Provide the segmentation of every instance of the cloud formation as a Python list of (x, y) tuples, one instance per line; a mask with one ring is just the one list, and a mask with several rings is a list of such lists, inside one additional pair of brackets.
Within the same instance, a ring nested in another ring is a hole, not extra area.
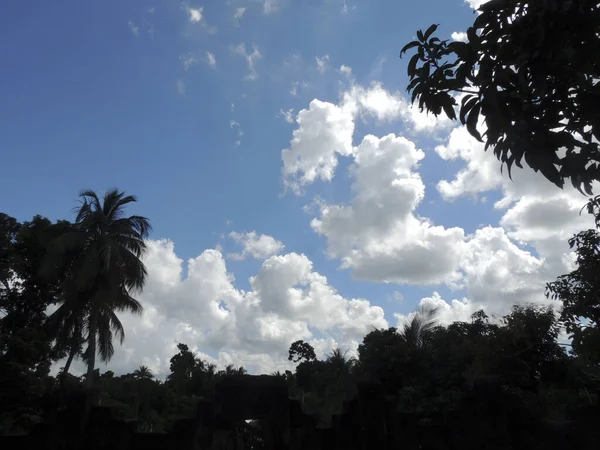
[(243, 247), (241, 253), (233, 253), (228, 255), (228, 258), (236, 260), (242, 260), (249, 256), (250, 257), (263, 260), (282, 252), (285, 247), (283, 243), (274, 239), (272, 236), (262, 234), (258, 234), (254, 231), (244, 233), (230, 232), (229, 237)]
[(241, 43), (236, 46), (232, 47), (232, 51), (236, 54), (243, 57), (247, 61), (249, 72), (244, 78), (244, 80), (249, 81), (254, 81), (258, 79), (258, 73), (256, 69), (256, 61), (262, 58), (261, 54), (257, 47), (253, 45), (253, 49), (251, 53), (247, 52), (245, 43)]
[[(225, 259), (219, 251), (210, 248), (187, 262), (187, 277), (183, 278), (184, 263), (176, 254), (173, 242), (166, 240), (148, 241), (148, 252), (144, 259), (148, 270), (148, 279), (140, 300), (146, 308), (142, 318), (125, 314), (121, 316), (127, 335), (123, 346), (116, 346), (110, 369), (123, 374), (143, 364), (162, 377), (168, 373), (169, 359), (176, 351), (176, 344), (183, 341), (202, 356), (223, 366), (230, 363), (241, 365), (254, 372), (265, 373), (288, 368), (287, 351), (291, 342), (301, 338), (312, 342), (321, 357), (337, 345), (354, 350), (364, 335), (373, 327), (387, 327), (383, 310), (364, 299), (344, 298), (329, 284), (327, 278), (315, 271), (312, 262), (304, 255), (293, 253), (269, 257), (250, 281), (251, 290), (247, 292), (237, 289), (233, 275), (227, 269)], [(80, 361), (75, 369), (83, 367)]]

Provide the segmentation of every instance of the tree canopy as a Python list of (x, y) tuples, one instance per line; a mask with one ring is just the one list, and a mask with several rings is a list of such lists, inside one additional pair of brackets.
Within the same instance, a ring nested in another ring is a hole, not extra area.
[[(450, 42), (435, 35), (438, 25), (432, 25), (425, 31), (417, 30), (417, 39), (403, 46), (401, 56), (410, 49), (415, 51), (408, 64), (407, 71), (410, 81), (408, 88), (413, 103), (437, 116), (443, 112), (451, 119), (459, 119), (473, 137), (485, 144), (485, 149), (491, 148), (510, 175), (513, 166), (523, 168), (523, 161), (535, 171), (539, 171), (550, 181), (561, 188), (568, 179), (578, 189), (592, 195), (592, 182), (600, 180), (600, 108), (600, 35), (598, 31), (600, 12), (596, 0), (490, 0), (479, 7), (479, 14), (466, 33), (467, 42)], [(454, 111), (459, 100), (460, 104), (458, 116)]]

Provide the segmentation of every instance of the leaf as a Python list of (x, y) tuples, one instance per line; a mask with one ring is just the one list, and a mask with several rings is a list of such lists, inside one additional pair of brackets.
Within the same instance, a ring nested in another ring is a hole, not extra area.
[(425, 40), (423, 34), (421, 30), (418, 30), (417, 32), (417, 36), (419, 41), (424, 42)]
[(404, 53), (412, 48), (419, 46), (421, 44), (417, 41), (411, 41), (402, 48), (400, 52), (400, 57), (401, 59)]
[(423, 37), (423, 40), (427, 40), (437, 29), (439, 25), (440, 24), (432, 24), (426, 31)]
[(466, 126), (469, 133), (479, 141), (482, 142), (481, 136), (477, 129), (477, 124), (481, 107), (478, 103), (471, 111), (468, 116)]
[(466, 124), (466, 117), (467, 113), (471, 110), (478, 100), (478, 97), (474, 95), (468, 95), (470, 96), (465, 96), (462, 101), (461, 109), (460, 110), (460, 119), (461, 123)]
[(448, 118), (452, 120), (456, 120), (456, 115), (455, 111), (453, 107), (453, 102), (451, 97), (449, 97), (451, 101), (445, 101), (442, 106), (443, 106), (444, 111), (448, 117)]
[(420, 78), (416, 77), (412, 79), (407, 88), (408, 93), (409, 92), (417, 86), (420, 82), (421, 81)]
[(417, 97), (418, 96), (420, 95), (422, 90), (422, 86), (420, 85), (419, 85), (414, 88), (414, 89), (411, 96), (411, 104), (415, 104), (414, 103)]
[(413, 55), (409, 62), (407, 69), (407, 73), (411, 78), (415, 76), (416, 70), (416, 65), (419, 59), (419, 54), (414, 54), (416, 55)]

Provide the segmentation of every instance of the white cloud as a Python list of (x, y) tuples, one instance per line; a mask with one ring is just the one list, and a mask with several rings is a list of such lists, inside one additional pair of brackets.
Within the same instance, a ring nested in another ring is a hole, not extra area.
[(297, 96), (300, 88), (304, 88), (308, 86), (308, 83), (305, 81), (302, 82), (296, 81), (292, 83), (292, 86), (289, 92), (293, 97)]
[(354, 124), (351, 114), (345, 110), (333, 104), (314, 99), (310, 104), (308, 109), (304, 109), (299, 112), (297, 118), (298, 127), (293, 133), (290, 148), (282, 150), (284, 184), (298, 194), (303, 185), (314, 182), (317, 178), (327, 182), (332, 179), (337, 162), (337, 154), (346, 156), (352, 154), (352, 137), (354, 129)]
[(464, 159), (468, 164), (457, 173), (456, 177), (453, 181), (441, 180), (437, 186), (438, 190), (445, 199), (452, 200), (464, 195), (472, 195), (500, 187), (503, 181), (503, 177), (500, 171), (499, 163), (495, 160), (493, 153), (484, 151), (484, 146), (469, 134), (465, 127), (458, 127), (453, 129), (445, 146), (439, 146), (435, 149), (439, 156), (446, 160)]
[[(436, 319), (440, 325), (448, 325), (457, 321), (468, 321), (471, 315), (480, 308), (467, 299), (458, 300), (456, 299), (449, 302), (445, 301), (438, 292), (433, 292), (432, 296), (423, 298), (419, 303), (419, 307), (426, 306), (432, 307), (437, 309)], [(396, 326), (400, 327), (411, 320), (418, 312), (412, 312), (406, 315), (398, 313), (394, 315), (397, 322)]]
[(193, 65), (197, 63), (198, 61), (195, 56), (191, 53), (186, 54), (188, 55), (183, 55), (179, 57), (180, 61), (182, 61), (183, 66), (186, 71)]
[(234, 20), (238, 21), (241, 20), (245, 13), (247, 8), (245, 7), (239, 7), (234, 10)]
[(269, 14), (275, 12), (279, 9), (279, 0), (264, 0), (263, 3), (263, 11), (265, 14)]
[(206, 53), (206, 60), (209, 65), (210, 66), (214, 68), (216, 67), (216, 59), (213, 53), (208, 51)]
[(255, 81), (258, 77), (258, 73), (256, 69), (256, 61), (262, 58), (261, 54), (257, 47), (253, 45), (253, 49), (252, 53), (247, 53), (246, 47), (244, 43), (241, 43), (236, 46), (232, 47), (232, 51), (236, 54), (241, 56), (245, 58), (248, 64), (249, 72), (244, 78), (244, 80), (251, 81)]
[(450, 127), (453, 122), (443, 115), (436, 117), (425, 112), (421, 112), (407, 101), (399, 92), (392, 93), (385, 89), (380, 82), (375, 81), (367, 88), (358, 84), (354, 84), (342, 94), (342, 105), (354, 115), (371, 116), (381, 121), (388, 121), (401, 119), (409, 125), (411, 131), (418, 132), (438, 132)]
[(255, 231), (245, 233), (231, 232), (228, 236), (242, 246), (242, 252), (228, 255), (229, 258), (237, 260), (242, 260), (249, 256), (254, 258), (263, 260), (280, 253), (284, 250), (284, 244), (280, 241), (275, 240), (272, 236), (262, 234), (258, 235)]
[(379, 120), (390, 120), (399, 118), (407, 107), (406, 103), (400, 94), (393, 94), (384, 89), (381, 83), (375, 82), (368, 88), (358, 85), (352, 85), (350, 89), (342, 94), (342, 104), (344, 108), (351, 112), (353, 116), (361, 114), (367, 114), (375, 117)]
[(291, 124), (295, 123), (295, 117), (294, 110), (295, 109), (291, 108), (287, 110), (280, 109), (280, 111), (278, 115), (279, 116), (283, 117), (286, 122)]
[(196, 8), (188, 7), (187, 8), (188, 18), (190, 22), (195, 23), (199, 23), (203, 21), (203, 7)]
[(339, 72), (344, 75), (348, 77), (351, 77), (352, 75), (352, 68), (348, 66), (344, 65), (341, 65), (339, 69)]
[(235, 129), (237, 132), (237, 138), (235, 142), (234, 143), (234, 147), (239, 147), (241, 144), (241, 138), (244, 134), (240, 124), (236, 121), (232, 119), (230, 121), (230, 127), (231, 129)]
[(355, 278), (384, 282), (427, 284), (450, 282), (459, 278), (458, 269), (463, 250), (464, 232), (459, 228), (444, 229), (416, 216), (413, 212), (424, 197), (424, 184), (414, 169), (425, 154), (407, 139), (391, 134), (380, 139), (371, 135), (366, 136), (361, 144), (354, 149), (354, 164), (351, 169), (354, 197), (349, 205), (337, 205), (321, 204), (318, 218), (313, 219), (311, 226), (318, 233), (327, 237), (327, 252), (330, 257), (342, 259), (342, 267), (352, 269)]
[(453, 32), (451, 35), (452, 40), (462, 42), (468, 42), (467, 32)]
[(181, 95), (185, 95), (186, 90), (184, 81), (180, 79), (178, 79), (176, 84), (177, 92)]
[(391, 299), (392, 299), (397, 302), (400, 303), (404, 300), (404, 297), (402, 293), (398, 291), (394, 291), (391, 297)]
[(472, 9), (478, 9), (479, 7), (485, 3), (486, 3), (490, 0), (464, 0), (466, 4), (467, 2)]
[(135, 25), (132, 21), (129, 21), (128, 24), (132, 34), (137, 37), (138, 35), (139, 37), (139, 27)]
[[(149, 250), (145, 258), (148, 274), (146, 286), (139, 298), (146, 310), (142, 318), (124, 314), (120, 315), (126, 331), (124, 346), (115, 346), (115, 354), (109, 368), (117, 373), (130, 372), (141, 364), (147, 364), (153, 372), (163, 377), (169, 372), (169, 359), (177, 352), (176, 343), (183, 342), (205, 359), (211, 353), (220, 368), (232, 362), (259, 373), (269, 373), (278, 369), (288, 368), (287, 353), (290, 344), (299, 338), (314, 342), (319, 353), (340, 345), (355, 350), (362, 337), (373, 327), (388, 327), (382, 310), (363, 299), (347, 299), (338, 294), (323, 275), (315, 272), (311, 262), (306, 256), (292, 253), (267, 259), (255, 277), (250, 278), (251, 289), (248, 293), (235, 288), (233, 275), (227, 271), (226, 263), (221, 253), (215, 250), (207, 250), (197, 257), (188, 260), (188, 278), (182, 279), (183, 261), (176, 255), (173, 243), (167, 240), (148, 241)], [(83, 369), (80, 361), (73, 369)], [(315, 336), (315, 331), (319, 332), (325, 339)]]
[(488, 191), (497, 190), (502, 191), (502, 198), (493, 205), (496, 210), (505, 211), (500, 223), (506, 230), (510, 238), (533, 245), (537, 252), (544, 257), (548, 264), (565, 271), (571, 266), (568, 248), (566, 242), (571, 235), (581, 230), (592, 226), (592, 219), (586, 214), (580, 216), (578, 212), (587, 200), (569, 184), (560, 190), (539, 173), (534, 172), (526, 166), (522, 169), (513, 168), (511, 181), (506, 172), (502, 174), (500, 170), (501, 164), (491, 151), (484, 151), (484, 146), (471, 137), (464, 127), (458, 127), (452, 131), (446, 146), (437, 146), (436, 151), (444, 160), (461, 160), (466, 163), (456, 174), (453, 180), (441, 180), (436, 187), (444, 199), (451, 201), (462, 196), (477, 198)]
[(327, 55), (325, 55), (321, 57), (315, 57), (317, 68), (318, 71), (322, 74), (326, 72), (327, 68), (327, 64), (329, 60), (329, 55), (325, 54)]

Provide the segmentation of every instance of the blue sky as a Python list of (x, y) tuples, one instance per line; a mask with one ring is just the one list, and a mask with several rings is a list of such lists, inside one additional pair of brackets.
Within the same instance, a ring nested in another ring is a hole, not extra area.
[[(369, 326), (395, 325), (424, 299), (443, 304), (445, 321), (464, 318), (478, 306), (500, 314), (514, 301), (543, 301), (543, 284), (570, 267), (566, 238), (587, 223), (576, 214), (585, 200), (572, 191), (560, 191), (526, 170), (511, 183), (500, 176), (498, 164), (454, 124), (421, 116), (405, 103), (406, 61), (398, 58), (399, 49), (421, 28), (440, 22), (439, 36), (458, 39), (477, 13), (463, 0), (425, 0), (418, 2), (347, 0), (248, 0), (180, 2), (152, 0), (85, 2), (71, 0), (59, 2), (4, 2), (0, 7), (0, 54), (4, 68), (0, 73), (2, 173), (0, 180), (0, 210), (24, 221), (39, 213), (52, 219), (69, 218), (79, 190), (86, 187), (102, 192), (113, 185), (138, 196), (140, 202), (130, 211), (148, 216), (154, 226), (150, 283), (142, 298), (148, 304), (144, 327), (129, 319), (133, 331), (111, 365), (123, 371), (144, 362), (162, 374), (176, 339), (186, 339), (196, 350), (220, 363), (239, 362), (258, 372), (281, 366), (291, 338), (311, 339), (322, 354), (338, 345), (353, 349)], [(391, 133), (405, 137), (424, 153), (410, 164), (401, 161), (409, 146), (390, 140), (404, 175), (416, 197), (405, 206), (376, 190), (375, 178), (356, 185), (362, 167), (372, 153), (359, 145), (369, 133), (380, 139)], [(326, 105), (323, 114), (341, 114), (354, 125), (351, 150), (302, 145), (311, 132), (300, 132), (296, 148), (291, 142), (297, 129), (313, 129), (314, 98)], [(374, 310), (321, 325), (318, 318), (327, 308), (301, 312), (294, 304), (295, 289), (311, 301), (328, 303), (328, 296), (309, 286), (335, 289), (352, 309), (350, 299), (367, 299), (370, 308), (383, 307), (385, 316)], [(308, 169), (292, 169), (281, 157), (285, 148), (306, 159), (306, 150), (337, 160), (331, 180), (304, 180), (299, 193), (290, 188)], [(364, 219), (370, 205), (381, 203), (377, 225), (325, 213), (324, 206), (352, 206), (351, 217)], [(184, 282), (190, 257), (211, 264), (199, 285)], [(289, 271), (298, 274), (301, 254), (313, 265), (300, 284), (277, 286)], [(414, 235), (421, 245), (413, 250), (400, 236), (411, 236), (426, 223), (443, 228)], [(253, 324), (259, 336), (244, 335), (242, 320)], [(226, 271), (213, 276), (216, 254)], [(181, 277), (164, 275), (169, 267), (183, 270)], [(218, 304), (226, 306), (227, 318), (210, 308)], [(159, 334), (164, 339), (148, 344), (147, 333)], [(406, 279), (413, 260), (418, 276)], [(544, 216), (546, 210), (555, 211), (551, 222)], [(268, 272), (276, 262), (283, 272)]]

